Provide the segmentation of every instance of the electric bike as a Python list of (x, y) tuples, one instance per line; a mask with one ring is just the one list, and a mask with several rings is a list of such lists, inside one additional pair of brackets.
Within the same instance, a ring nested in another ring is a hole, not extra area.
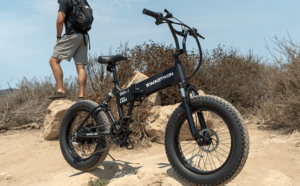
[[(169, 87), (177, 85), (182, 97), (182, 102), (174, 111), (170, 117), (165, 130), (165, 150), (171, 166), (184, 180), (197, 185), (224, 185), (236, 177), (245, 165), (249, 151), (249, 138), (247, 128), (242, 116), (233, 105), (220, 97), (209, 95), (199, 95), (196, 88), (188, 80), (199, 70), (202, 60), (202, 52), (198, 37), (204, 39), (195, 29), (188, 26), (177, 19), (165, 9), (165, 16), (160, 12), (153, 12), (144, 8), (143, 14), (154, 17), (156, 25), (168, 24), (176, 44), (176, 52), (174, 56), (174, 66), (138, 83), (134, 83), (129, 87), (121, 90), (118, 83), (116, 68), (120, 61), (126, 62), (127, 57), (123, 55), (99, 56), (98, 62), (107, 66), (107, 71), (113, 73), (114, 88), (108, 94), (101, 105), (87, 100), (77, 102), (68, 109), (63, 118), (60, 130), (60, 145), (62, 153), (67, 162), (75, 169), (83, 171), (93, 170), (103, 162), (107, 156), (110, 148), (119, 145), (130, 149), (135, 148), (129, 138), (133, 131), (129, 129), (129, 124), (134, 121), (131, 116), (134, 106), (134, 102), (141, 102), (148, 96), (153, 93)], [(196, 41), (199, 51), (200, 59), (195, 71), (187, 78), (179, 56), (186, 53), (186, 38), (191, 35)], [(116, 97), (119, 118), (115, 119), (108, 105), (112, 97)], [(183, 37), (181, 50), (178, 42), (177, 35)], [(172, 24), (181, 25), (182, 31), (175, 30)], [(129, 107), (126, 115), (123, 110), (124, 105)], [(175, 19), (179, 22), (173, 22), (171, 18)]]

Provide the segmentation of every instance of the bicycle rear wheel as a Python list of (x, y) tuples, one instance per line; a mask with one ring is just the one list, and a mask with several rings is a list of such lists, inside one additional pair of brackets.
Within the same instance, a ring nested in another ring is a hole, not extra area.
[[(92, 109), (98, 105), (94, 102), (86, 100), (84, 101), (80, 101), (71, 106), (67, 111), (64, 116), (61, 124), (60, 133), (60, 145), (62, 153), (65, 159), (69, 165), (78, 170), (83, 171), (87, 171), (95, 169), (98, 166), (104, 161), (109, 151), (109, 149), (94, 154), (95, 151), (101, 150), (109, 146), (108, 143), (108, 139), (104, 138), (81, 138), (73, 136), (75, 130), (80, 124)], [(84, 132), (83, 133), (103, 131), (109, 131), (109, 121), (106, 115), (103, 110), (97, 109), (88, 119), (78, 133)], [(92, 127), (98, 126), (96, 125), (107, 125), (99, 129), (100, 128), (89, 129)]]

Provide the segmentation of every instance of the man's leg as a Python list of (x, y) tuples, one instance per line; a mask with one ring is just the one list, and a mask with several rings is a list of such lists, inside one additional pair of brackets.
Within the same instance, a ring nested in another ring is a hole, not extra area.
[(86, 65), (80, 64), (76, 64), (76, 66), (78, 74), (78, 79), (80, 90), (79, 97), (84, 97), (84, 93), (86, 84), (86, 72), (84, 66)]
[(58, 58), (51, 57), (51, 59), (49, 61), (51, 67), (57, 84), (57, 92), (64, 93), (65, 93), (65, 90), (63, 88), (63, 73), (61, 68), (60, 63), (62, 60)]

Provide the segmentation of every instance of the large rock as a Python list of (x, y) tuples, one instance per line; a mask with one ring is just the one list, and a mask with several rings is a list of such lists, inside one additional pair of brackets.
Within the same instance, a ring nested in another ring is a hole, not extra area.
[(54, 139), (59, 137), (59, 131), (62, 119), (65, 113), (75, 102), (74, 102), (67, 100), (54, 100), (52, 102), (47, 109), (47, 115), (44, 122), (44, 136), (45, 140), (49, 140)]
[[(174, 110), (181, 104), (179, 103), (178, 103), (174, 105), (162, 106), (156, 106), (154, 107), (150, 110), (151, 114), (146, 118), (147, 126), (145, 127), (146, 133), (147, 133), (149, 137), (153, 137), (159, 143), (164, 143), (164, 139), (166, 126), (169, 119)], [(204, 111), (203, 114), (208, 128), (214, 128), (212, 120), (212, 116), (211, 112)], [(184, 140), (189, 140), (194, 138), (189, 134), (186, 134), (184, 137), (182, 134), (181, 139)], [(199, 95), (205, 95), (205, 94), (202, 90), (198, 90)], [(187, 120), (186, 121), (183, 125), (187, 125), (182, 127), (190, 128), (189, 127)], [(199, 129), (200, 127), (199, 123), (198, 123), (196, 128)]]
[(147, 124), (147, 125), (145, 128), (146, 132), (149, 136), (150, 137), (154, 137), (154, 139), (156, 139), (158, 143), (164, 143), (164, 139), (165, 129), (168, 121), (170, 117), (174, 110), (178, 107), (180, 103), (178, 103), (174, 105), (162, 106), (157, 106), (153, 107), (150, 111), (152, 114), (148, 116), (146, 120)]
[[(134, 75), (132, 79), (127, 85), (122, 88), (125, 88), (130, 87), (132, 83), (138, 83), (148, 78), (149, 78), (149, 77), (140, 72), (136, 70), (134, 71)], [(161, 104), (161, 100), (158, 92), (156, 92), (152, 94), (147, 98), (146, 102), (147, 101), (152, 104), (154, 105), (158, 105)]]

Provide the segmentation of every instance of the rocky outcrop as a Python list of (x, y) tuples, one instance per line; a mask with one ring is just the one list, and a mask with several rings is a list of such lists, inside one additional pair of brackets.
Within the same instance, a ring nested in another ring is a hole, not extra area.
[[(122, 88), (124, 88), (131, 87), (129, 86), (133, 83), (138, 83), (148, 78), (149, 78), (149, 77), (140, 72), (136, 70), (134, 71), (134, 75), (132, 79), (127, 85)], [(158, 92), (156, 92), (152, 94), (147, 98), (146, 102), (147, 101), (152, 104), (154, 105), (158, 105), (161, 104), (161, 100)]]
[[(146, 120), (147, 124), (145, 128), (146, 132), (147, 133), (149, 137), (153, 137), (158, 143), (164, 143), (164, 138), (166, 126), (169, 119), (174, 110), (181, 104), (177, 102), (177, 104), (165, 106), (157, 106), (153, 107), (150, 111), (151, 113)], [(208, 128), (213, 128), (212, 116), (211, 112), (204, 111), (203, 114), (204, 117)], [(187, 134), (186, 136), (182, 136), (180, 137), (184, 140), (192, 139), (191, 135)], [(202, 90), (198, 90), (199, 95), (205, 95), (205, 94)], [(186, 125), (187, 128), (189, 128), (188, 123), (186, 122), (182, 125)], [(199, 122), (196, 128), (200, 128)]]
[(52, 102), (47, 109), (47, 113), (46, 117), (44, 121), (44, 136), (45, 140), (49, 140), (54, 139), (59, 137), (59, 131), (62, 119), (65, 113), (75, 102), (74, 102), (67, 100), (54, 100), (56, 101), (52, 101)]
[(150, 111), (152, 114), (148, 116), (146, 120), (147, 124), (147, 125), (145, 128), (147, 134), (151, 137), (155, 138), (158, 143), (164, 143), (164, 139), (165, 129), (168, 121), (170, 117), (174, 110), (178, 107), (180, 103), (178, 103), (174, 105), (162, 106), (157, 106), (153, 107)]

